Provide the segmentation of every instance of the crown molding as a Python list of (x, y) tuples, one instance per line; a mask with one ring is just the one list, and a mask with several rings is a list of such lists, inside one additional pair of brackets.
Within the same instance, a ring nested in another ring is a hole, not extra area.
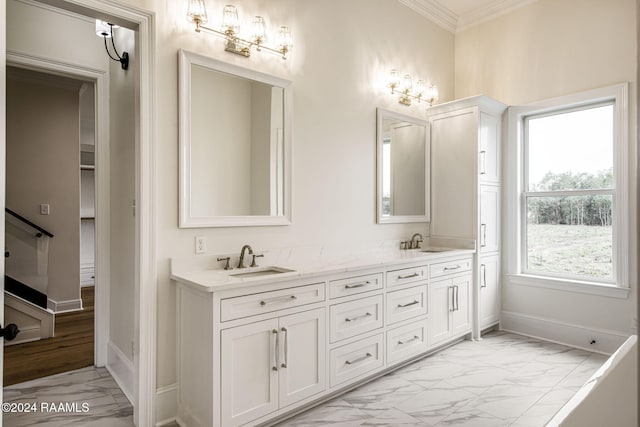
[(537, 1), (538, 0), (497, 0), (492, 3), (459, 16), (457, 24), (456, 32), (460, 32), (464, 30), (492, 19)]
[(406, 6), (450, 32), (456, 33), (492, 19), (500, 15), (507, 13), (538, 0), (496, 0), (462, 15), (458, 15), (454, 12), (443, 5), (447, 0), (397, 0), (402, 4)]
[(401, 3), (450, 32), (455, 33), (457, 28), (458, 16), (453, 12), (442, 5), (439, 1), (433, 0), (397, 0)]

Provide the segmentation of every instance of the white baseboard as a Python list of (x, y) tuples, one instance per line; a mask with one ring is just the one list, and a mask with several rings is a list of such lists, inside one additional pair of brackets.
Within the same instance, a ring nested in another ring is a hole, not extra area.
[(111, 342), (108, 343), (107, 362), (106, 367), (129, 401), (133, 404), (135, 393), (135, 386), (136, 382), (135, 369), (134, 365), (118, 347)]
[(549, 319), (517, 313), (503, 311), (501, 315), (500, 328), (502, 330), (516, 333), (581, 349), (609, 355), (615, 352), (631, 334), (625, 335), (619, 332), (593, 328), (565, 323), (553, 319)]
[(156, 394), (155, 406), (156, 408), (156, 427), (160, 427), (176, 423), (177, 409), (177, 384), (172, 384), (157, 389)]
[(55, 301), (51, 299), (47, 299), (47, 308), (57, 314), (62, 313), (77, 311), (83, 310), (82, 299), (77, 299), (61, 301)]

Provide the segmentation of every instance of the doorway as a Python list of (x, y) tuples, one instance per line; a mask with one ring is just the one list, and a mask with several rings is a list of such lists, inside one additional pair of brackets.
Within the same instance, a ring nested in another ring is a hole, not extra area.
[[(5, 229), (5, 322), (17, 324), (21, 332), (15, 340), (5, 344), (4, 386), (94, 365), (94, 268), (95, 182), (93, 175), (95, 168), (95, 82), (50, 73), (9, 66), (7, 72), (6, 220)], [(109, 319), (95, 319), (99, 323)]]

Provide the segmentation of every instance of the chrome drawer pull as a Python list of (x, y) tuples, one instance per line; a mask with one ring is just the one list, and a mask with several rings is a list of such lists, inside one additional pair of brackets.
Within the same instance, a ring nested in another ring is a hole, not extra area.
[(481, 164), (480, 171), (480, 175), (482, 175), (486, 174), (486, 151), (482, 150), (481, 152), (480, 150), (480, 156)]
[(350, 322), (365, 318), (371, 316), (372, 316), (372, 314), (368, 312), (363, 315), (358, 316), (351, 318), (345, 318), (346, 323), (347, 322)]
[(290, 300), (294, 300), (298, 298), (294, 295), (290, 295), (288, 296), (278, 297), (266, 300), (261, 300), (260, 302), (260, 306), (265, 306), (269, 303), (278, 302), (282, 302)]
[(405, 276), (397, 276), (397, 279), (406, 279), (415, 277), (419, 277), (421, 275), (418, 273), (413, 273), (413, 274)]
[(345, 364), (350, 365), (361, 362), (369, 358), (369, 357), (373, 357), (371, 353), (366, 353), (366, 355), (356, 359), (352, 361), (348, 360), (345, 361)]
[(275, 364), (272, 368), (273, 371), (278, 371), (278, 366), (279, 358), (278, 353), (279, 343), (278, 336), (278, 332), (275, 328), (270, 332), (275, 335), (274, 354), (275, 360)]
[(420, 337), (416, 335), (414, 337), (404, 341), (400, 340), (398, 342), (399, 345), (403, 345), (420, 339)]
[(417, 304), (421, 303), (417, 300), (414, 300), (413, 302), (405, 304), (398, 304), (397, 307), (399, 308), (403, 308), (408, 307)]
[(480, 266), (482, 279), (480, 287), (482, 288), (486, 288), (487, 287), (486, 272), (486, 266), (485, 264), (481, 264)]
[(457, 265), (454, 267), (444, 267), (444, 271), (449, 271), (456, 270), (461, 268), (461, 265)]
[(285, 336), (284, 339), (284, 361), (285, 362), (280, 365), (282, 368), (287, 368), (288, 360), (288, 330), (284, 327), (282, 327), (281, 330)]
[(345, 285), (345, 289), (351, 289), (363, 287), (371, 284), (371, 282), (369, 281), (365, 281), (367, 282), (354, 284), (349, 284)]

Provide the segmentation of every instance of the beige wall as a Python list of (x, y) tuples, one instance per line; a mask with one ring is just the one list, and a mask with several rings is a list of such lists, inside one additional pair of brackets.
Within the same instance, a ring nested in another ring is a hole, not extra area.
[[(624, 82), (630, 82), (629, 200), (630, 236), (637, 236), (637, 219), (636, 122), (637, 50), (636, 27), (636, 1), (630, 0), (539, 0), (527, 6), (457, 34), (455, 49), (456, 66), (455, 75), (457, 98), (483, 93), (511, 105), (520, 105), (539, 100)], [(629, 247), (630, 277), (631, 295), (626, 299), (620, 299), (530, 287), (504, 285), (503, 290), (503, 310), (567, 323), (625, 334), (633, 333), (636, 312), (637, 262), (638, 256), (636, 239), (631, 238)]]
[[(80, 179), (79, 160), (79, 85), (53, 84), (29, 78), (13, 77), (14, 73), (9, 73), (7, 84), (7, 158), (6, 166), (7, 186), (6, 206), (54, 234), (49, 244), (48, 285), (47, 296), (57, 302), (79, 299), (79, 262), (80, 256), (79, 237), (79, 183)], [(50, 215), (40, 215), (39, 204), (50, 204)]]

